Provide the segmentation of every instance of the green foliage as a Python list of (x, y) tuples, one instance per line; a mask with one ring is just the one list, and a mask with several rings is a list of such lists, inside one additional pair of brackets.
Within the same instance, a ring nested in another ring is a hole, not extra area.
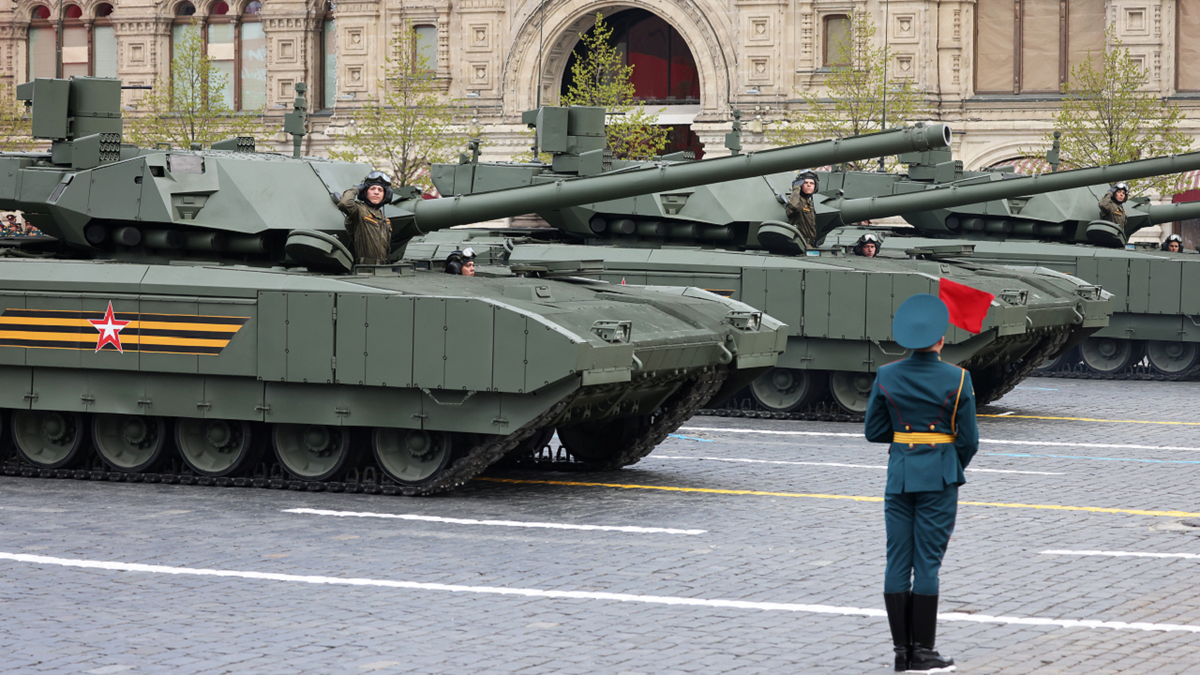
[(612, 42), (613, 29), (605, 23), (601, 13), (597, 13), (594, 29), (580, 35), (584, 53), (573, 64), (569, 88), (562, 100), (562, 105), (600, 106), (610, 114), (606, 124), (607, 143), (616, 159), (640, 159), (658, 155), (668, 145), (671, 128), (658, 126), (656, 116), (646, 110), (645, 104), (634, 100), (635, 90), (631, 80), (633, 66), (623, 64), (623, 57)]
[(455, 130), (454, 121), (463, 117), (464, 112), (456, 100), (443, 101), (437, 83), (432, 74), (435, 65), (417, 51), (416, 32), (407, 26), (391, 42), (391, 49), (384, 66), (384, 75), (379, 84), (380, 98), (368, 102), (353, 113), (353, 123), (342, 137), (342, 147), (330, 153), (332, 158), (345, 161), (363, 161), (390, 174), (395, 186), (412, 185), (427, 189), (432, 186), (429, 174), (430, 163), (450, 162), (465, 144), (465, 136)]
[(29, 116), (28, 109), (22, 101), (16, 100), (15, 88), (5, 84), (0, 84), (0, 151), (18, 152), (31, 150), (34, 146), (34, 142), (31, 136), (31, 122)]
[(224, 103), (226, 88), (232, 86), (227, 76), (219, 71), (208, 56), (199, 26), (194, 23), (183, 32), (182, 40), (175, 44), (169, 80), (160, 79), (151, 91), (146, 92), (137, 102), (138, 115), (132, 118), (128, 130), (132, 141), (142, 147), (152, 147), (157, 143), (169, 143), (174, 147), (189, 148), (194, 142), (206, 147), (217, 141), (234, 136), (261, 136), (265, 134), (264, 110), (238, 113)]
[[(1176, 105), (1165, 102), (1154, 93), (1142, 90), (1149, 81), (1149, 74), (1132, 58), (1111, 25), (1106, 31), (1106, 50), (1098, 68), (1090, 58), (1073, 67), (1059, 108), (1054, 117), (1054, 129), (1062, 132), (1061, 151), (1062, 170), (1111, 164), (1189, 151), (1191, 139), (1178, 128), (1184, 114)], [(1133, 193), (1151, 190), (1163, 195), (1176, 191), (1182, 174), (1128, 181)], [(1045, 140), (1048, 145), (1054, 141), (1050, 132)]]
[[(888, 65), (893, 55), (889, 49), (875, 46), (876, 26), (868, 14), (859, 10), (852, 15), (847, 40), (838, 46), (841, 66), (833, 66), (826, 78), (827, 96), (809, 92), (797, 92), (803, 104), (798, 110), (789, 114), (782, 124), (774, 125), (767, 133), (768, 142), (778, 145), (789, 145), (879, 132), (884, 130), (885, 120), (888, 127), (906, 125), (921, 111), (921, 96), (910, 79), (895, 79), (887, 77)], [(861, 170), (873, 168), (877, 164), (876, 159), (850, 163), (850, 168)]]

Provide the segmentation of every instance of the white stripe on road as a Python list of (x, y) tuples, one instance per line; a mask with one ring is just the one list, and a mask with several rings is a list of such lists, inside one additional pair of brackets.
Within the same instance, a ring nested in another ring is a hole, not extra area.
[[(863, 465), (825, 462), (811, 462), (764, 460), (740, 458), (698, 457), (659, 455), (651, 455), (646, 459), (665, 459), (711, 461), (742, 463), (752, 463), (782, 465), (821, 466), (887, 470), (887, 465)], [(984, 469), (968, 468), (967, 472), (979, 472), (1013, 474), (1046, 475), (1066, 475), (1063, 473), (1027, 471)]]
[[(1037, 446), (1095, 448), (1122, 449), (1200, 451), (1200, 447), (1180, 446), (1164, 446), (1117, 444), (1083, 443), (989, 439), (980, 439), (980, 443)], [(680, 431), (759, 434), (766, 435), (815, 436), (857, 438), (867, 442), (862, 433), (828, 432), (793, 431), (699, 427), (680, 427)]]
[[(609, 601), (678, 606), (729, 608), (763, 611), (779, 611), (879, 618), (886, 617), (886, 612), (882, 609), (684, 597), (641, 595), (617, 593), (458, 585), (375, 579), (333, 577), (179, 567), (62, 558), (0, 552), (0, 560), (34, 564), (114, 571), (245, 579), (327, 585), (394, 588), (415, 590), (514, 596), (535, 598)], [(949, 612), (937, 615), (940, 620), (996, 624), (1050, 626), (1069, 628), (1105, 628), (1123, 630), (1200, 633), (1200, 625), (1001, 616)]]
[(1173, 558), (1195, 560), (1200, 560), (1200, 554), (1184, 553), (1165, 553), (1143, 552), (1117, 551), (1083, 550), (1047, 550), (1040, 553), (1044, 555), (1064, 555), (1087, 556), (1124, 557), (1159, 558)]
[(395, 519), (453, 524), (553, 529), (624, 532), (629, 533), (644, 533), (698, 535), (708, 531), (700, 529), (682, 529), (630, 526), (608, 526), (497, 520), (484, 520), (453, 518), (408, 514), (338, 511), (303, 508), (285, 509), (282, 513), (343, 517)]

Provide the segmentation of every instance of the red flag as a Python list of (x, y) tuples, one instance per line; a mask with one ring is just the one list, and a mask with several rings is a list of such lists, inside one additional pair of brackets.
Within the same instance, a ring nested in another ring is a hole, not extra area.
[(971, 333), (977, 334), (981, 331), (982, 323), (995, 296), (991, 294), (941, 277), (939, 283), (939, 297), (947, 305), (950, 323)]

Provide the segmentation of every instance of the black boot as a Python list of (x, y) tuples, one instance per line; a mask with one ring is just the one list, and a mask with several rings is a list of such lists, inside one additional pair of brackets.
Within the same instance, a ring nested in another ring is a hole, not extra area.
[(913, 593), (912, 598), (912, 618), (910, 623), (913, 646), (909, 666), (909, 671), (928, 672), (947, 672), (955, 669), (953, 659), (939, 655), (934, 649), (935, 643), (938, 596), (917, 594)]
[(884, 593), (884, 600), (893, 641), (895, 656), (895, 671), (900, 672), (907, 670), (909, 666), (911, 645), (910, 633), (909, 629), (912, 592), (906, 591), (897, 593)]

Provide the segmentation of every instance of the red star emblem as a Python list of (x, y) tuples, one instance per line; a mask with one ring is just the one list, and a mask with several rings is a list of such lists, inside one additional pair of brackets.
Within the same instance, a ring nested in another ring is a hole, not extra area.
[(119, 336), (119, 331), (131, 322), (115, 320), (111, 302), (110, 300), (104, 318), (97, 320), (88, 320), (99, 331), (99, 335), (96, 348), (96, 352), (100, 351), (105, 345), (110, 344), (114, 345), (119, 352), (123, 354), (123, 350)]

